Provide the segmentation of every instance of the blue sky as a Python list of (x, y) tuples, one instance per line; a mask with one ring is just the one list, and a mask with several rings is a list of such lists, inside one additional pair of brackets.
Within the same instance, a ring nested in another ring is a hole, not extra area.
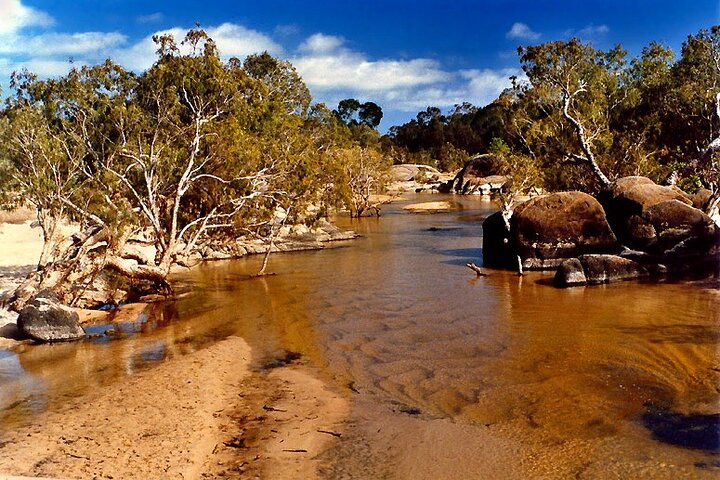
[(218, 43), (222, 55), (241, 57), (266, 50), (295, 64), (317, 100), (334, 107), (340, 99), (351, 97), (380, 104), (386, 114), (380, 129), (412, 119), (418, 111), (430, 105), (448, 109), (464, 100), (481, 106), (493, 100), (508, 83), (508, 76), (520, 73), (516, 47), (577, 36), (603, 50), (621, 42), (633, 55), (654, 39), (678, 51), (685, 36), (720, 22), (720, 0), (665, 1), (661, 0), (538, 0), (452, 1), (407, 0), (321, 1), (316, 0), (188, 1), (0, 0), (0, 83), (6, 91), (10, 72), (24, 66), (44, 77), (67, 73), (70, 58), (77, 63), (96, 63), (109, 56), (125, 66), (139, 72), (151, 65), (155, 56), (150, 36), (159, 31), (171, 31), (180, 37), (198, 21)]

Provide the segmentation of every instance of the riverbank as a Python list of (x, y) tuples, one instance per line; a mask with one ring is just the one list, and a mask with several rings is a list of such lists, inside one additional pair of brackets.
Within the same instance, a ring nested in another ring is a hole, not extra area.
[[(16, 326), (17, 314), (4, 307), (4, 302), (29, 274), (35, 270), (43, 245), (41, 230), (34, 224), (32, 211), (25, 209), (14, 212), (0, 212), (0, 262), (0, 349), (11, 349), (17, 347), (24, 341)], [(236, 242), (207, 248), (195, 257), (186, 259), (185, 263), (173, 267), (173, 272), (177, 273), (198, 266), (204, 261), (211, 261), (235, 259), (254, 254), (265, 254), (269, 249), (276, 253), (323, 249), (356, 238), (357, 234), (350, 230), (342, 230), (324, 219), (312, 228), (301, 225), (284, 227), (272, 245), (261, 239), (240, 239)], [(124, 321), (134, 321), (137, 317), (137, 313), (146, 306), (142, 303), (125, 304), (113, 312), (76, 308), (81, 326), (106, 323), (120, 323)], [(65, 225), (62, 229), (62, 233), (66, 238), (76, 230), (71, 226)]]
[(252, 371), (252, 350), (242, 338), (231, 337), (207, 348), (169, 360), (155, 367), (68, 401), (36, 416), (31, 423), (0, 434), (0, 475), (15, 475), (72, 478), (212, 478), (245, 474), (262, 478), (317, 478), (317, 456), (333, 444), (348, 409), (347, 399), (329, 389), (301, 366), (288, 365), (266, 372)]
[[(307, 369), (297, 365), (286, 365), (266, 371), (252, 371), (252, 350), (241, 337), (230, 338), (189, 354), (170, 357), (158, 365), (117, 381), (80, 394), (33, 417), (31, 421), (0, 432), (0, 478), (11, 475), (71, 478), (212, 478), (242, 474), (266, 478), (315, 478), (317, 474), (317, 457), (339, 437), (339, 425), (347, 415), (348, 400), (329, 389)], [(42, 246), (39, 229), (33, 227), (28, 219), (0, 225), (0, 295), (7, 295), (33, 270)], [(25, 349), (16, 326), (17, 314), (0, 308), (0, 349)], [(146, 304), (128, 304), (113, 313), (113, 321), (129, 321), (142, 314)], [(109, 312), (79, 310), (83, 325), (108, 322)]]

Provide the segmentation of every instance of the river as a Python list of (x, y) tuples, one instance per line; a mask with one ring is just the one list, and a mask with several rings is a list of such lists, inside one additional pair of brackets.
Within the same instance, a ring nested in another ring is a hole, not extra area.
[[(342, 226), (355, 229), (362, 237), (337, 248), (271, 256), (269, 270), (277, 274), (253, 279), (261, 258), (209, 263), (177, 277), (178, 301), (149, 308), (140, 321), (115, 327), (115, 335), (79, 343), (24, 348), (20, 353), (0, 352), (0, 429), (28, 422), (37, 412), (177, 356), (200, 349), (232, 334), (241, 336), (253, 347), (256, 369), (292, 351), (323, 380), (348, 393), (353, 406), (345, 439), (325, 455), (324, 472), (328, 478), (394, 478), (392, 466), (375, 461), (389, 452), (397, 465), (407, 461), (405, 478), (424, 461), (423, 478), (434, 478), (431, 466), (469, 454), (485, 462), (502, 452), (508, 478), (521, 474), (549, 478), (712, 478), (720, 472), (720, 407), (720, 297), (717, 279), (626, 283), (561, 290), (549, 286), (549, 275), (531, 272), (521, 278), (512, 272), (492, 271), (477, 279), (464, 263), (481, 261), (481, 221), (495, 209), (490, 203), (474, 198), (452, 198), (453, 211), (440, 214), (414, 214), (402, 211), (403, 204), (431, 199), (413, 195), (384, 209), (381, 219), (339, 220)], [(484, 454), (467, 451), (474, 439), (496, 441)], [(403, 440), (405, 427), (425, 440)], [(448, 433), (456, 431), (466, 446), (454, 445)]]

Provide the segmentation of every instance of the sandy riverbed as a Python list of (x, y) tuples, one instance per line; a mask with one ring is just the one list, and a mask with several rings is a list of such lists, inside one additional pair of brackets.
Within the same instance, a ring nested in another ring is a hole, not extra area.
[(261, 375), (250, 370), (251, 351), (244, 339), (232, 337), (207, 348), (172, 360), (117, 383), (55, 407), (33, 419), (31, 424), (0, 434), (0, 474), (68, 478), (208, 478), (245, 476), (263, 478), (316, 478), (317, 461), (313, 459), (331, 445), (335, 437), (325, 432), (336, 432), (347, 411), (347, 400), (327, 388), (300, 367), (288, 366)]
[[(199, 351), (172, 359), (120, 382), (52, 407), (23, 426), (5, 430), (0, 426), (0, 479), (17, 476), (76, 478), (215, 478), (219, 476), (271, 478), (312, 478), (316, 476), (317, 456), (336, 440), (336, 431), (347, 414), (348, 402), (300, 366), (289, 366), (262, 373), (250, 371), (252, 351), (242, 338), (234, 337)], [(27, 221), (0, 224), (0, 294), (11, 291), (34, 267), (41, 250), (41, 233)], [(17, 348), (16, 314), (0, 308), (0, 348)], [(81, 312), (81, 323), (97, 321), (101, 312)], [(128, 305), (121, 314), (131, 315), (143, 305)]]
[[(347, 388), (331, 387), (319, 373), (305, 363), (293, 363), (269, 370), (252, 370), (252, 350), (243, 338), (233, 337), (186, 355), (172, 357), (129, 378), (57, 404), (21, 425), (0, 429), (0, 479), (21, 476), (52, 478), (194, 478), (251, 478), (274, 479), (352, 478), (521, 478), (517, 465), (521, 446), (476, 427), (458, 425), (448, 420), (415, 417)], [(0, 229), (0, 245), (7, 234), (18, 234), (17, 247), (0, 250), (0, 264), (6, 267), (8, 287), (20, 280), (32, 265), (35, 247), (39, 255), (39, 236), (33, 241), (28, 235), (29, 223), (22, 228)], [(13, 265), (13, 259), (26, 258)]]

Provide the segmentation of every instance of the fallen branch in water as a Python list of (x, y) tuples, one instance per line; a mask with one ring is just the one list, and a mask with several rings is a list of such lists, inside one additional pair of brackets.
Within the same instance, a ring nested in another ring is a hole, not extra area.
[(328, 434), (338, 438), (343, 434), (336, 432), (324, 430), (319, 430), (318, 428), (317, 432), (319, 433)]
[(482, 276), (486, 276), (487, 274), (482, 271), (482, 269), (475, 264), (473, 263), (469, 263), (465, 265), (475, 272), (478, 277)]

